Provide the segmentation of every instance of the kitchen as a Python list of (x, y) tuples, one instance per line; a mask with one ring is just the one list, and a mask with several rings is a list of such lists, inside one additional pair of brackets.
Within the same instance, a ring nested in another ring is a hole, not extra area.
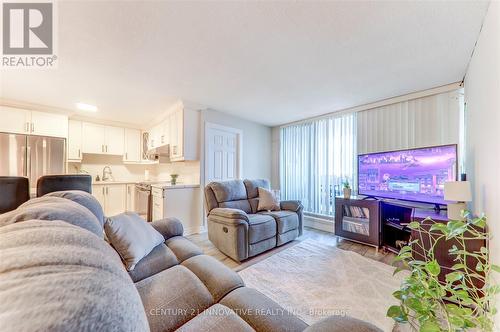
[[(0, 106), (0, 154), (8, 156), (19, 155), (17, 159), (3, 158), (0, 162), (0, 175), (23, 175), (29, 177), (33, 192), (38, 177), (45, 174), (76, 173), (85, 173), (91, 175), (93, 180), (92, 193), (100, 202), (106, 215), (110, 216), (127, 211), (135, 211), (150, 221), (168, 217), (176, 217), (182, 220), (186, 233), (196, 233), (203, 230), (202, 199), (200, 184), (200, 147), (199, 136), (200, 120), (199, 111), (186, 108), (181, 101), (168, 108), (149, 128), (140, 128), (107, 121), (97, 121), (93, 118), (69, 116), (63, 113), (33, 111), (16, 107)], [(29, 141), (35, 139), (41, 142), (34, 148), (30, 148)], [(19, 160), (14, 166), (10, 160)]]

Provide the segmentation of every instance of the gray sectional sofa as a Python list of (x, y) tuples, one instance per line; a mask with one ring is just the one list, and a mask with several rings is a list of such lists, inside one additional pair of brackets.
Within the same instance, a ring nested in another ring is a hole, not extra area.
[(209, 240), (222, 252), (236, 261), (241, 261), (293, 240), (302, 234), (303, 230), (302, 220), (303, 216), (303, 208), (300, 201), (280, 201), (280, 211), (258, 211), (258, 187), (269, 189), (269, 181), (264, 179), (252, 180), (246, 180), (235, 180), (220, 182), (211, 182), (205, 188), (205, 199), (208, 224), (208, 232)]
[(199, 248), (183, 236), (182, 224), (176, 219), (157, 220), (152, 225), (166, 240), (156, 247), (128, 273), (116, 251), (104, 240), (103, 229), (104, 218), (101, 206), (89, 193), (72, 191), (52, 193), (25, 203), (16, 210), (0, 215), (0, 325), (4, 331), (254, 331), (378, 331), (372, 325), (345, 317), (332, 317), (309, 327), (304, 322), (258, 291), (247, 287), (237, 274), (213, 258), (203, 254)]

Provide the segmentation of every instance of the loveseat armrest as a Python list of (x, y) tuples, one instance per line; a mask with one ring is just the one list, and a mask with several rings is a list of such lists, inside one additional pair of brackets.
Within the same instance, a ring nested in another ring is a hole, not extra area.
[(151, 226), (157, 230), (161, 234), (162, 234), (165, 239), (166, 240), (172, 237), (177, 236), (183, 236), (183, 225), (179, 219), (172, 217), (162, 219), (151, 222)]
[(370, 323), (354, 318), (346, 316), (330, 316), (319, 321), (311, 325), (303, 331), (306, 332), (354, 332), (352, 331), (361, 332), (382, 332), (382, 330)]
[(286, 200), (280, 202), (280, 208), (283, 210), (287, 210), (297, 212), (302, 209), (303, 209), (303, 206), (299, 200)]
[(210, 215), (229, 219), (245, 220), (247, 223), (249, 220), (248, 215), (243, 211), (238, 209), (228, 208), (215, 208), (210, 211)]

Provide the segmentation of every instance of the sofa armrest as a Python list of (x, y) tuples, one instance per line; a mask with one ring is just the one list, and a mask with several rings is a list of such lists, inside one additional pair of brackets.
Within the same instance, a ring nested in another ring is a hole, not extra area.
[(330, 316), (319, 321), (311, 325), (303, 331), (306, 332), (343, 332), (347, 331), (366, 332), (382, 332), (382, 330), (370, 323), (361, 320), (346, 316)]
[(215, 208), (210, 211), (210, 215), (229, 219), (233, 219), (244, 220), (247, 222), (249, 221), (248, 216), (244, 211), (238, 209), (228, 208)]
[(183, 226), (180, 220), (176, 218), (171, 217), (151, 222), (151, 226), (156, 229), (160, 233), (161, 233), (166, 240), (172, 237), (177, 236), (183, 236)]
[(280, 208), (283, 210), (287, 210), (297, 212), (303, 208), (303, 206), (300, 201), (296, 200), (286, 200), (280, 202)]

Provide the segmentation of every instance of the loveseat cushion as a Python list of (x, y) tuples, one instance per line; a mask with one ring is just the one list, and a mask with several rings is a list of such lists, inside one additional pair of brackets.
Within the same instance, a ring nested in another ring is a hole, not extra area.
[(177, 265), (140, 281), (136, 285), (137, 289), (141, 297), (149, 323), (151, 332), (168, 331), (173, 331), (213, 304), (212, 296), (208, 290), (200, 280), (190, 270), (183, 266)]
[(225, 331), (230, 332), (234, 331), (251, 332), (255, 330), (242, 319), (232, 310), (220, 304), (214, 304), (214, 305), (205, 310), (199, 315), (195, 317), (182, 326), (176, 331), (181, 332), (188, 332), (211, 331)]
[(272, 216), (268, 215), (260, 214), (249, 214), (248, 217), (249, 221), (248, 240), (250, 244), (256, 243), (263, 240), (271, 238), (276, 236), (277, 229), (275, 220)]
[(182, 264), (194, 273), (204, 284), (208, 289), (214, 298), (214, 302), (217, 302), (228, 293), (236, 288), (244, 286), (244, 282), (238, 274), (211, 256), (203, 255), (198, 255), (185, 260)]
[(175, 236), (165, 241), (166, 245), (171, 249), (177, 258), (179, 262), (183, 262), (185, 260), (197, 255), (201, 255), (203, 253), (201, 249), (190, 241), (184, 237), (180, 236)]
[(277, 230), (279, 234), (283, 234), (291, 230), (299, 228), (299, 222), (297, 213), (291, 211), (283, 210), (281, 211), (272, 211), (268, 212), (268, 211), (259, 212), (259, 214), (267, 215), (271, 216), (276, 220), (277, 226)]
[(83, 206), (70, 200), (64, 198), (44, 196), (32, 199), (24, 203), (16, 209), (7, 213), (0, 215), (0, 226), (30, 220), (61, 220), (73, 225), (78, 226), (89, 231), (102, 238), (103, 238), (103, 230), (101, 224), (90, 210)]
[(230, 180), (232, 181), (217, 182), (213, 182), (208, 184), (212, 190), (218, 203), (230, 201), (247, 199), (247, 194), (245, 186), (242, 180)]
[(0, 262), (0, 326), (3, 331), (148, 331), (148, 323), (141, 299), (136, 288), (125, 271), (118, 255), (104, 240), (86, 230), (63, 221), (32, 220), (0, 227), (0, 252), (2, 252)]
[(270, 189), (270, 184), (268, 180), (266, 179), (256, 179), (252, 180), (246, 179), (245, 178), (244, 183), (247, 193), (247, 195), (249, 199), (255, 198), (259, 196), (258, 189), (260, 187), (266, 189)]
[(244, 200), (237, 200), (219, 203), (219, 207), (222, 208), (228, 208), (241, 210), (245, 212), (246, 213), (252, 213), (251, 205), (247, 199), (242, 199)]
[(171, 249), (167, 247), (164, 243), (157, 246), (146, 256), (138, 262), (133, 270), (128, 272), (133, 281), (137, 282), (153, 275), (171, 267), (179, 264), (177, 258)]
[(257, 331), (290, 332), (297, 331), (302, 331), (307, 328), (307, 324), (301, 320), (272, 300), (263, 294), (254, 289), (246, 287), (241, 287), (231, 292), (220, 301), (221, 304), (230, 308), (234, 311), (254, 329)]

